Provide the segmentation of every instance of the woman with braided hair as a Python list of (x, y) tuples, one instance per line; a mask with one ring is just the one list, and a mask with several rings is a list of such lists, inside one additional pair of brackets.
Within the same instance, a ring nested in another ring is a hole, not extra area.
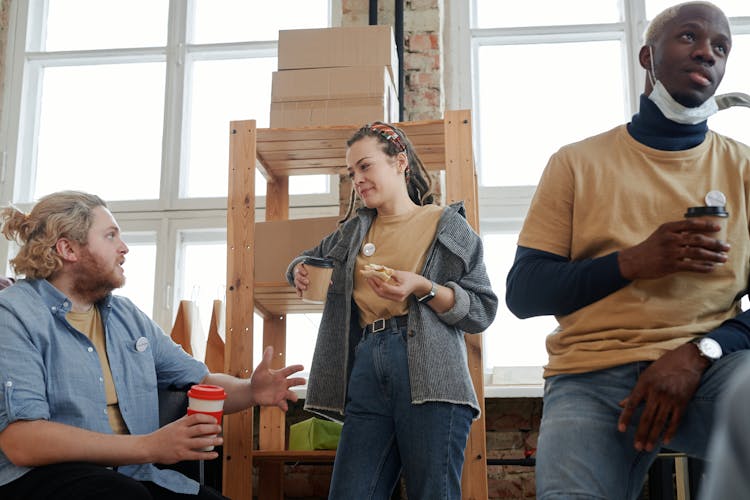
[[(466, 441), (472, 420), (479, 416), (479, 406), (469, 373), (463, 333), (482, 333), (493, 320), (498, 306), (484, 266), (481, 238), (468, 226), (461, 203), (446, 207), (435, 205), (428, 174), (404, 132), (393, 125), (378, 122), (361, 127), (347, 142), (346, 162), (353, 189), (349, 210), (339, 229), (289, 263), (286, 280), (300, 293), (311, 283), (303, 260), (309, 256), (333, 259), (334, 269), (324, 309), (312, 363), (305, 408), (316, 412), (337, 412), (345, 416), (330, 489), (330, 499), (388, 499), (403, 470), (409, 499), (458, 499)], [(365, 205), (353, 215), (354, 195)], [(388, 272), (364, 273), (367, 268)]]

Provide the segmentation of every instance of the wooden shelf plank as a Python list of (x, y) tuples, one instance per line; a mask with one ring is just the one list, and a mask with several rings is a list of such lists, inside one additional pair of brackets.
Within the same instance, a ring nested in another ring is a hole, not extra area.
[[(346, 140), (358, 129), (352, 126), (335, 126), (321, 128), (257, 129), (257, 159), (269, 177), (298, 175), (339, 174), (345, 167)], [(444, 120), (431, 121), (407, 122), (395, 124), (404, 130), (416, 149), (420, 150), (420, 157), (428, 170), (441, 170), (445, 168), (444, 127)]]
[(321, 313), (323, 309), (323, 304), (312, 304), (304, 302), (297, 296), (295, 290), (285, 282), (268, 282), (264, 283), (255, 283), (255, 303), (258, 308), (265, 313), (277, 314), (298, 313)]
[(275, 451), (268, 451), (254, 450), (252, 453), (253, 461), (257, 463), (265, 461), (272, 462), (283, 462), (287, 463), (304, 462), (310, 462), (333, 463), (336, 454), (335, 450), (324, 450), (302, 451), (289, 450)]

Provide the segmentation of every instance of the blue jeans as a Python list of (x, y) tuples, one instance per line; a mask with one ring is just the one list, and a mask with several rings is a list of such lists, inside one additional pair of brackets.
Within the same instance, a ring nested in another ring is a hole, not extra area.
[(718, 422), (710, 443), (708, 455), (708, 466), (705, 479), (701, 484), (698, 498), (702, 500), (731, 499), (750, 499), (750, 477), (747, 473), (750, 469), (750, 436), (747, 431), (747, 419), (750, 414), (750, 356), (732, 377), (719, 403)]
[[(543, 415), (537, 449), (536, 482), (538, 500), (566, 499), (631, 500), (637, 498), (642, 488), (648, 470), (659, 451), (658, 447), (651, 452), (638, 451), (634, 448), (635, 432), (642, 408), (635, 412), (626, 433), (617, 431), (617, 423), (622, 410), (617, 403), (629, 395), (640, 374), (650, 363), (638, 362), (590, 373), (554, 376), (547, 379), (545, 385)], [(750, 354), (747, 350), (730, 354), (715, 362), (703, 375), (700, 386), (688, 407), (679, 428), (667, 448), (701, 458), (705, 458), (709, 436), (713, 428), (716, 403), (730, 376)]]
[(461, 499), (460, 483), (466, 443), (473, 415), (470, 406), (441, 402), (411, 403), (411, 398), (406, 343), (406, 328), (393, 327), (377, 333), (365, 335), (356, 348), (355, 359), (349, 382), (344, 424), (336, 455), (328, 499), (345, 500), (389, 499), (403, 469), (409, 500)]

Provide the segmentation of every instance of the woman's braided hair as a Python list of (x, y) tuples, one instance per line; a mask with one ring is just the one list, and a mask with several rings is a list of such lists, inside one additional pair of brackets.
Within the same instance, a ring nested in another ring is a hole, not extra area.
[[(347, 140), (347, 147), (351, 147), (355, 143), (366, 137), (375, 137), (382, 146), (385, 154), (393, 159), (400, 153), (406, 153), (408, 165), (404, 173), (408, 193), (411, 200), (418, 205), (427, 205), (435, 202), (432, 190), (432, 181), (416, 151), (403, 131), (393, 125), (382, 122), (373, 122), (362, 127)], [(349, 219), (353, 211), (356, 195), (353, 185), (346, 214), (340, 222), (342, 223)]]

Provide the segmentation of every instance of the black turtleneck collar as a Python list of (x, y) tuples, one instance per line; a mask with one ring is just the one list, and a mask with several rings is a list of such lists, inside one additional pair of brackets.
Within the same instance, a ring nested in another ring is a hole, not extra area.
[(669, 151), (676, 151), (689, 149), (702, 143), (708, 130), (707, 121), (692, 125), (680, 124), (666, 118), (653, 101), (652, 102), (644, 93), (640, 97), (640, 112), (634, 115), (631, 122), (627, 125), (627, 129), (632, 137), (639, 142), (651, 148)]

